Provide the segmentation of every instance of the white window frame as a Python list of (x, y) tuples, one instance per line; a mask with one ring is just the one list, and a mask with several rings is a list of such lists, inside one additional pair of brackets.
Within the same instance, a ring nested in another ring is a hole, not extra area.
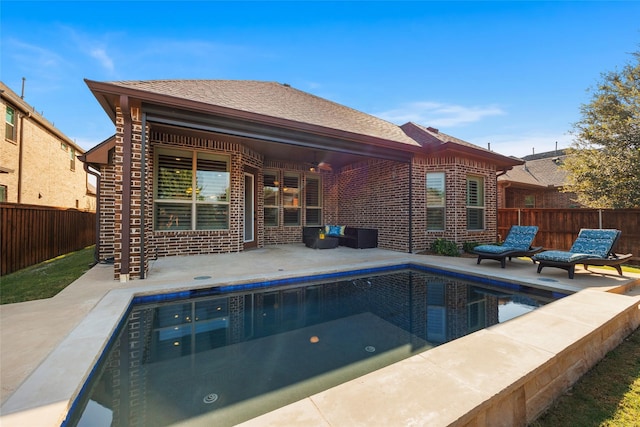
[[(16, 110), (12, 107), (6, 104), (5, 119), (5, 139), (15, 142), (16, 140)], [(8, 119), (11, 117), (11, 120)]]
[(75, 173), (76, 167), (76, 162), (75, 164), (76, 159), (76, 155), (75, 148), (71, 147), (70, 152), (69, 150), (70, 156), (70, 171), (74, 171)]
[[(280, 203), (281, 199), (280, 194), (280, 172), (277, 170), (265, 170), (263, 174), (263, 191), (265, 227), (278, 227), (280, 224)], [(276, 224), (266, 224), (266, 213), (268, 210), (275, 211), (276, 219)], [(267, 190), (274, 191), (275, 195), (275, 204), (267, 204), (265, 194)], [(273, 186), (267, 186), (267, 179), (264, 178), (268, 176), (274, 176)]]
[[(283, 177), (282, 189), (283, 193), (282, 201), (283, 205), (283, 212), (284, 216), (283, 221), (283, 226), (301, 226), (301, 211), (302, 206), (301, 199), (302, 187), (301, 189), (302, 177), (300, 173), (292, 172), (284, 172)], [(291, 222), (287, 222), (288, 214), (293, 212), (296, 212), (297, 219), (295, 223)], [(294, 181), (295, 180), (296, 187), (292, 187), (291, 185)]]
[[(468, 175), (466, 179), (466, 206), (467, 228), (468, 231), (481, 231), (485, 229), (485, 179), (481, 176)], [(472, 213), (478, 213), (481, 224), (471, 224)], [(472, 194), (475, 186), (477, 194)]]
[[(222, 154), (188, 149), (173, 149), (161, 147), (156, 149), (154, 161), (154, 231), (158, 232), (181, 231), (217, 231), (229, 229), (230, 201), (230, 156)], [(159, 198), (158, 194), (159, 186), (158, 182), (159, 176), (159, 159), (160, 155), (183, 157), (191, 160), (191, 179), (190, 187), (185, 189), (186, 196), (182, 198)], [(203, 200), (198, 190), (192, 191), (198, 188), (198, 160), (206, 160), (226, 162), (226, 170), (227, 178), (226, 193), (224, 197), (211, 196), (208, 200)], [(213, 206), (226, 208), (226, 223), (225, 227), (209, 228), (200, 228), (197, 219), (197, 210), (199, 206)], [(158, 211), (172, 205), (190, 206), (190, 223), (188, 228), (180, 228), (179, 224), (175, 222), (172, 216), (168, 222), (164, 221), (165, 227), (159, 227)], [(172, 228), (174, 223), (177, 228)]]
[[(305, 224), (309, 226), (319, 226), (323, 224), (322, 206), (323, 204), (322, 177), (318, 174), (309, 174), (304, 176), (306, 184), (304, 188), (305, 212)], [(317, 204), (309, 204), (309, 198), (310, 195), (309, 190), (309, 186), (308, 184), (310, 180), (317, 181)], [(309, 221), (309, 211), (313, 211), (317, 213), (318, 220), (317, 223)]]
[[(425, 177), (425, 199), (426, 209), (425, 214), (426, 218), (426, 231), (444, 231), (446, 227), (446, 176), (445, 172), (428, 172)], [(432, 228), (430, 220), (429, 222), (430, 211), (441, 212), (442, 218), (442, 223), (441, 227), (437, 224)], [(430, 188), (432, 188), (436, 191), (442, 191), (442, 196), (430, 196)], [(441, 182), (441, 188), (436, 188), (435, 183)]]
[(536, 203), (536, 199), (535, 195), (525, 195), (524, 198), (524, 207), (527, 208), (535, 208)]

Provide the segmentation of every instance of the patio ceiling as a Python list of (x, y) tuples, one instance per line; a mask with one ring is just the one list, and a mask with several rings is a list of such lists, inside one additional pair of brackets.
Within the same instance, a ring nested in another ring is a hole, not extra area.
[(262, 124), (245, 120), (166, 108), (146, 104), (143, 108), (146, 114), (147, 122), (156, 130), (185, 135), (209, 136), (213, 133), (242, 144), (263, 155), (265, 160), (301, 163), (308, 163), (310, 167), (321, 162), (329, 163), (334, 170), (349, 164), (369, 158), (376, 158), (409, 163), (412, 153), (408, 151), (392, 150), (388, 148), (370, 145), (311, 132)]

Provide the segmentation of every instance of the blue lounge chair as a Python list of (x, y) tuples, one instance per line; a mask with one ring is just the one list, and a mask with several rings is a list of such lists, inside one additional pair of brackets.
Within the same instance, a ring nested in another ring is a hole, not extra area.
[(500, 261), (501, 268), (505, 268), (506, 262), (506, 258), (512, 259), (512, 257), (523, 257), (521, 256), (531, 257), (538, 252), (542, 251), (542, 247), (531, 247), (538, 230), (538, 226), (518, 226), (514, 225), (511, 228), (505, 240), (502, 245), (493, 245), (489, 244), (476, 246), (472, 251), (478, 255), (477, 264), (483, 259), (490, 259)]
[(609, 266), (613, 266), (621, 276), (622, 275), (621, 264), (630, 258), (633, 254), (618, 255), (613, 252), (613, 248), (621, 235), (621, 231), (613, 229), (581, 229), (577, 238), (569, 251), (564, 251), (552, 250), (540, 252), (533, 257), (534, 262), (538, 262), (538, 274), (545, 267), (555, 267), (563, 269), (567, 271), (570, 279), (574, 279), (575, 268), (576, 264), (583, 264), (586, 270), (588, 265)]

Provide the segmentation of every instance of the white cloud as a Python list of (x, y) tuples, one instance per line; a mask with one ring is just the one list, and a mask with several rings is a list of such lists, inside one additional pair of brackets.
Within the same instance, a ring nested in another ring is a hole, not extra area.
[(3, 53), (10, 57), (12, 66), (22, 71), (30, 78), (38, 79), (57, 75), (63, 71), (67, 65), (65, 59), (59, 54), (51, 50), (15, 39), (8, 39), (4, 47)]
[(98, 60), (102, 66), (110, 72), (113, 72), (114, 68), (114, 64), (112, 59), (108, 55), (104, 48), (94, 48), (90, 50), (90, 56)]
[[(69, 46), (65, 55), (73, 59), (78, 63), (82, 63), (84, 68), (92, 69), (84, 65), (85, 61), (89, 64), (93, 63), (84, 60), (85, 55), (95, 59), (100, 67), (109, 73), (113, 73), (116, 67), (112, 55), (108, 54), (110, 42), (114, 38), (118, 37), (119, 33), (103, 33), (98, 38), (72, 27), (63, 25), (59, 25), (57, 28), (61, 46)], [(77, 54), (81, 55), (79, 58)]]
[(398, 124), (403, 124), (410, 121), (420, 124), (439, 127), (453, 127), (467, 124), (477, 122), (486, 117), (504, 115), (507, 113), (500, 108), (492, 105), (484, 106), (466, 106), (425, 101), (409, 103), (399, 108), (372, 114), (388, 121)]

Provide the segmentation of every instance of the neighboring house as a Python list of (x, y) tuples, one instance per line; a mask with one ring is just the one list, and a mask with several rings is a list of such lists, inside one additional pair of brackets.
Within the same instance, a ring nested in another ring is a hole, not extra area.
[(408, 252), (423, 251), (438, 237), (461, 243), (468, 241), (493, 242), (497, 234), (497, 175), (523, 162), (519, 159), (503, 156), (457, 139), (433, 129), (410, 123), (400, 126), (278, 83), (254, 81), (192, 80), (101, 82), (85, 81), (116, 127), (115, 135), (87, 152), (84, 159), (102, 172), (98, 191), (100, 232), (99, 253), (101, 259), (114, 257), (115, 279), (144, 278), (151, 259), (165, 256), (235, 252), (266, 245), (302, 242), (303, 226), (335, 224), (378, 229), (378, 247)]
[(499, 208), (577, 208), (582, 206), (576, 200), (575, 193), (563, 192), (562, 189), (566, 182), (567, 172), (560, 167), (567, 156), (565, 150), (556, 150), (548, 152), (523, 157), (524, 165), (517, 166), (498, 177)]
[(90, 184), (83, 163), (76, 158), (85, 152), (4, 84), (0, 82), (0, 96), (3, 115), (2, 128), (3, 140), (0, 144), (0, 202), (7, 202), (69, 208), (94, 211), (96, 205), (95, 186)]

